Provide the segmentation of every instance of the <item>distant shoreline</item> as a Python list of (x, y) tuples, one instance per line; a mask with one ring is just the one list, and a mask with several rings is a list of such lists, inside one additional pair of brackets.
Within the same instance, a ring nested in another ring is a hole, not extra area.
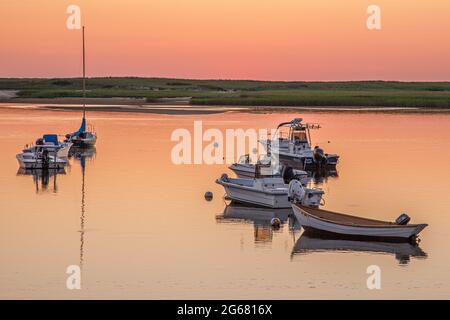
[[(360, 113), (450, 113), (449, 109), (412, 108), (390, 107), (366, 107), (362, 106), (358, 107), (353, 106), (347, 107), (342, 106), (338, 107), (333, 106), (323, 107), (283, 106), (203, 106), (172, 104), (167, 103), (155, 104), (122, 103), (126, 101), (119, 99), (104, 99), (101, 101), (96, 101), (86, 105), (86, 109), (90, 111), (104, 112), (154, 114), (187, 115), (215, 114), (229, 112), (264, 113), (289, 113), (300, 112), (304, 113), (313, 112), (324, 112), (343, 113), (341, 112)], [(67, 98), (69, 99), (60, 98), (50, 102), (49, 99), (10, 99), (7, 101), (0, 99), (0, 108), (36, 110), (59, 111), (82, 111), (82, 99)]]
[[(212, 112), (218, 112), (212, 108), (244, 109), (248, 111), (287, 111), (291, 110), (362, 111), (408, 112), (421, 111), (441, 112), (450, 109), (450, 82), (419, 82), (373, 81), (316, 82), (294, 81), (290, 82), (238, 80), (200, 80), (153, 78), (120, 77), (116, 78), (87, 78), (86, 104), (98, 106), (114, 106), (110, 111), (122, 111), (123, 108), (115, 106), (136, 106), (134, 108), (128, 107), (127, 111), (148, 112), (151, 105), (171, 105), (184, 106), (186, 110), (201, 112), (204, 105)], [(81, 104), (83, 93), (81, 89), (82, 83), (80, 78), (49, 79), (14, 79), (0, 78), (0, 103), (29, 103), (54, 105)]]

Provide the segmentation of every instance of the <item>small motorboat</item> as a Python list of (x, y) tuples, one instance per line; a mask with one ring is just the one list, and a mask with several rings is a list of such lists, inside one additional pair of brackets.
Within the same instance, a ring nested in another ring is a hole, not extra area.
[(277, 168), (268, 168), (267, 172), (265, 172), (265, 166), (269, 166), (271, 161), (270, 157), (266, 155), (261, 155), (257, 162), (258, 163), (253, 163), (251, 158), (249, 154), (244, 154), (246, 155), (242, 155), (236, 163), (230, 165), (229, 168), (231, 170), (236, 174), (238, 178), (255, 178), (255, 173), (256, 165), (259, 164), (264, 165), (263, 172), (261, 172), (262, 175), (271, 176), (276, 175), (278, 172), (273, 172)]
[(62, 169), (67, 165), (68, 161), (65, 159), (57, 157), (56, 150), (52, 155), (48, 148), (39, 147), (33, 151), (25, 151), (21, 153), (16, 155), (18, 161), (21, 168), (30, 169)]
[[(216, 182), (224, 187), (227, 198), (239, 202), (266, 207), (275, 208), (287, 208), (292, 207), (288, 195), (290, 185), (286, 184), (283, 178), (279, 177), (267, 177), (251, 179), (241, 178), (229, 178), (227, 174), (223, 174)], [(302, 193), (303, 197), (300, 201), (306, 206), (319, 206), (322, 200), (322, 195), (325, 193), (320, 189), (303, 188), (302, 184), (297, 180), (292, 180), (291, 183), (296, 190), (299, 189), (303, 190), (302, 192), (298, 191), (297, 196)]]
[(34, 145), (28, 146), (22, 152), (37, 152), (40, 150), (47, 149), (51, 153), (56, 152), (56, 156), (60, 158), (67, 158), (69, 154), (70, 148), (72, 147), (73, 143), (69, 141), (65, 141), (61, 142), (58, 140), (58, 136), (55, 134), (46, 134), (41, 138), (37, 139)]
[(292, 256), (311, 253), (320, 252), (338, 251), (343, 252), (359, 252), (393, 254), (400, 264), (406, 264), (410, 261), (410, 257), (421, 258), (426, 258), (427, 254), (421, 249), (417, 243), (412, 244), (407, 242), (364, 241), (354, 240), (339, 236), (325, 236), (309, 231), (304, 231), (295, 244), (292, 252)]
[(311, 230), (327, 234), (342, 235), (347, 237), (390, 240), (393, 241), (415, 241), (417, 236), (428, 224), (409, 224), (410, 218), (405, 214), (400, 215), (395, 222), (390, 222), (365, 218), (309, 207), (306, 206), (300, 202), (295, 201), (295, 196), (292, 205), (294, 214), (302, 227), (306, 230)]
[(311, 129), (319, 129), (321, 125), (308, 123), (302, 123), (303, 119), (301, 118), (296, 118), (291, 121), (282, 123), (278, 125), (275, 135), (272, 139), (260, 140), (260, 142), (265, 148), (267, 153), (273, 153), (278, 155), (281, 160), (289, 160), (300, 161), (304, 169), (310, 169), (328, 167), (335, 167), (339, 161), (339, 156), (335, 154), (326, 154), (323, 149), (318, 146), (312, 147), (310, 132)]
[(270, 156), (266, 155), (261, 155), (256, 164), (252, 162), (250, 156), (247, 154), (240, 157), (237, 163), (235, 163), (229, 166), (229, 169), (233, 171), (238, 178), (272, 177), (282, 177), (286, 176), (289, 181), (294, 178), (300, 181), (305, 185), (310, 181), (310, 177), (309, 177), (307, 172), (302, 170), (294, 169), (292, 167), (283, 165), (271, 165), (271, 160)]

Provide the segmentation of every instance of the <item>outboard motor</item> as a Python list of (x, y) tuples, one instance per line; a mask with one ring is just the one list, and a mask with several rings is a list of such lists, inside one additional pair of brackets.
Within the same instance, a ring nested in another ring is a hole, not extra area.
[(229, 178), (227, 174), (225, 173), (223, 173), (220, 178), (220, 180), (224, 181), (228, 181), (228, 177)]
[(395, 224), (400, 225), (407, 225), (409, 223), (410, 219), (410, 217), (405, 213), (403, 213), (395, 220)]
[(285, 183), (288, 184), (293, 178), (294, 180), (295, 174), (293, 168), (290, 166), (284, 166), (283, 169), (282, 176)]
[(317, 146), (315, 146), (313, 155), (315, 163), (320, 166), (323, 166), (327, 164), (327, 158), (324, 153), (324, 150)]
[(288, 200), (295, 203), (301, 203), (303, 199), (305, 196), (306, 192), (301, 183), (297, 180), (291, 180), (289, 184), (288, 196)]
[(43, 150), (42, 155), (42, 165), (43, 169), (48, 169), (49, 165), (49, 160), (50, 162), (48, 150)]

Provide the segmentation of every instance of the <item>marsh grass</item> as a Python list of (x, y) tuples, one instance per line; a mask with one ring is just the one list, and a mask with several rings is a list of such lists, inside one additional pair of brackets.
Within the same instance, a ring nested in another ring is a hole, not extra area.
[[(236, 105), (259, 106), (364, 106), (409, 107), (450, 108), (450, 82), (406, 82), (364, 81), (342, 82), (280, 82), (241, 80), (200, 80), (126, 77), (112, 78), (87, 78), (87, 97), (98, 98), (123, 97), (134, 98), (144, 98), (149, 102), (156, 102), (162, 98), (191, 97), (191, 104), (200, 105)], [(18, 97), (29, 98), (47, 98), (82, 97), (80, 78), (65, 78), (63, 79), (0, 79), (0, 90), (19, 90)]]

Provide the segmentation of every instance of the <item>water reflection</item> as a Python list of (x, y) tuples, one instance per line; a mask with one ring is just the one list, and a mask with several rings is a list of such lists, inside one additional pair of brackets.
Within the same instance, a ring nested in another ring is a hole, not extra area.
[(339, 177), (337, 170), (333, 170), (321, 169), (322, 170), (318, 170), (309, 172), (307, 173), (310, 174), (315, 185), (319, 185), (324, 184), (329, 181), (327, 180), (330, 178), (334, 179)]
[[(293, 210), (289, 208), (279, 209), (275, 209), (249, 206), (232, 202), (225, 206), (223, 214), (216, 216), (216, 221), (220, 223), (253, 223), (254, 229), (254, 234), (255, 242), (271, 242), (273, 237), (274, 232), (281, 231), (284, 225), (288, 222), (289, 228), (295, 227), (295, 218), (290, 219)], [(278, 218), (281, 223), (279, 227), (272, 227), (271, 222), (273, 218)]]
[(72, 147), (69, 153), (69, 157), (73, 157), (75, 160), (80, 162), (80, 166), (82, 171), (81, 182), (81, 194), (80, 217), (80, 243), (79, 266), (81, 270), (85, 261), (85, 237), (86, 215), (86, 177), (85, 179), (86, 171), (86, 166), (87, 160), (92, 159), (96, 154), (96, 147), (86, 148), (76, 147)]
[[(336, 168), (318, 168), (314, 170), (305, 170), (308, 174), (309, 181), (307, 182), (311, 182), (317, 185), (324, 184), (324, 183), (328, 182), (329, 177), (330, 178), (334, 179), (340, 177)], [(280, 162), (285, 165), (291, 166), (292, 168), (300, 170), (304, 170), (303, 166), (300, 162), (293, 160), (280, 159)]]
[(400, 265), (407, 265), (409, 262), (411, 257), (420, 258), (426, 258), (427, 255), (418, 245), (405, 242), (393, 242), (371, 241), (364, 241), (352, 240), (340, 237), (319, 235), (305, 230), (295, 244), (292, 253), (292, 257), (298, 255), (319, 252), (341, 251), (348, 252), (365, 252), (372, 253), (393, 254)]
[[(27, 169), (20, 167), (16, 175), (31, 176), (35, 185), (35, 190), (37, 194), (43, 193), (51, 191), (53, 193), (58, 193), (57, 180), (57, 174), (66, 174), (65, 170), (64, 168), (54, 169)], [(52, 186), (49, 190), (50, 181)]]

